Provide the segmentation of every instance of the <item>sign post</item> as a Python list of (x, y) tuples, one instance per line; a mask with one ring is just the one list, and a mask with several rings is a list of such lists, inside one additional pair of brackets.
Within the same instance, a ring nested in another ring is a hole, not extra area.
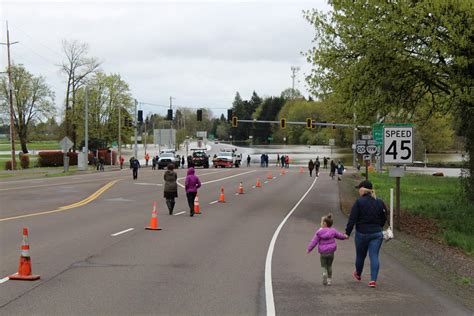
[(73, 146), (73, 143), (66, 135), (59, 143), (60, 146), (63, 151), (63, 160), (64, 172), (67, 172), (69, 168), (69, 158), (67, 155), (67, 153), (72, 146)]
[(395, 214), (396, 212), (395, 221), (395, 229), (400, 230), (400, 219), (401, 215), (400, 210), (400, 180), (404, 175), (404, 169), (400, 165), (411, 164), (413, 161), (413, 126), (409, 125), (398, 125), (393, 126), (383, 126), (383, 159), (384, 163), (396, 165), (395, 167), (390, 169), (390, 177), (396, 177), (396, 183)]

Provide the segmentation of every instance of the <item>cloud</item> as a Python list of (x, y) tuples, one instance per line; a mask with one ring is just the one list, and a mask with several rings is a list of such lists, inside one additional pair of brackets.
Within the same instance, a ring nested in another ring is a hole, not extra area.
[[(158, 104), (168, 104), (170, 95), (176, 97), (176, 104), (191, 106), (230, 107), (237, 90), (245, 97), (250, 97), (253, 90), (262, 95), (277, 95), (284, 89), (291, 86), (290, 65), (300, 66), (302, 70), (298, 76), (297, 88), (305, 92), (303, 73), (309, 73), (309, 66), (299, 53), (310, 48), (314, 33), (311, 27), (302, 17), (302, 10), (317, 6), (320, 10), (328, 7), (321, 1), (175, 1), (30, 1), (2, 1), (0, 18), (3, 25), (8, 18), (12, 39), (21, 41), (12, 51), (14, 62), (24, 64), (32, 73), (45, 75), (57, 95), (56, 103), (61, 106), (65, 88), (65, 78), (59, 73), (57, 65), (62, 61), (61, 39), (77, 39), (90, 45), (90, 55), (104, 61), (101, 68), (106, 72), (119, 73), (130, 85), (133, 94), (137, 99)], [(148, 108), (149, 111), (163, 112), (162, 108)], [(2, 62), (6, 62), (5, 51), (2, 47)]]

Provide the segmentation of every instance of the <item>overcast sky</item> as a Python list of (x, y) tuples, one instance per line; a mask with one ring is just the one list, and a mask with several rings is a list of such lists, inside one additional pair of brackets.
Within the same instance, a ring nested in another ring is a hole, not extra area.
[[(304, 76), (311, 69), (300, 52), (310, 48), (314, 32), (311, 26), (302, 18), (302, 10), (314, 8), (324, 10), (328, 8), (325, 0), (307, 1), (235, 1), (231, 0), (209, 1), (107, 1), (84, 1), (0, 0), (0, 42), (6, 42), (5, 20), (9, 22), (10, 40), (20, 42), (11, 47), (13, 63), (25, 65), (27, 69), (36, 75), (43, 75), (56, 94), (56, 105), (62, 108), (65, 88), (65, 76), (59, 72), (58, 66), (64, 58), (61, 47), (61, 40), (78, 40), (89, 44), (90, 54), (102, 61), (101, 69), (107, 73), (119, 73), (130, 86), (133, 96), (140, 101), (169, 106), (169, 97), (173, 96), (173, 103), (179, 106), (215, 108), (214, 113), (219, 114), (230, 108), (237, 90), (244, 99), (250, 98), (253, 89), (261, 96), (279, 95), (282, 90), (291, 86), (291, 66), (299, 66), (302, 70), (297, 74), (296, 87), (307, 96), (307, 91)], [(164, 113), (166, 108), (143, 105), (145, 113)], [(2, 46), (1, 67), (7, 67), (6, 49)]]

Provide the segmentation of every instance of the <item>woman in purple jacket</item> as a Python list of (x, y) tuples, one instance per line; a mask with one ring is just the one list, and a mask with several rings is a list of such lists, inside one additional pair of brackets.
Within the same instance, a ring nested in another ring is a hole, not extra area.
[(323, 216), (321, 220), (321, 227), (316, 232), (313, 238), (307, 247), (307, 253), (310, 253), (318, 244), (318, 251), (320, 254), (321, 267), (322, 271), (323, 285), (331, 285), (332, 271), (332, 265), (334, 258), (334, 254), (336, 250), (337, 246), (335, 238), (342, 240), (346, 239), (346, 236), (342, 233), (338, 232), (335, 228), (332, 228), (333, 222), (332, 215), (328, 214), (327, 216)]
[(185, 180), (185, 188), (188, 204), (190, 208), (190, 217), (194, 216), (194, 201), (196, 197), (198, 188), (202, 187), (199, 178), (195, 175), (195, 171), (193, 167), (190, 167), (187, 172), (187, 176)]

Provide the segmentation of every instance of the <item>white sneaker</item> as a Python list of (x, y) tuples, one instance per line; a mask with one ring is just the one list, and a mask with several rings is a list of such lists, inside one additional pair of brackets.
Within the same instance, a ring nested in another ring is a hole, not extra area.
[(329, 277), (327, 280), (327, 285), (330, 286), (331, 286), (331, 280)]
[(328, 283), (327, 274), (325, 273), (322, 274), (323, 279), (322, 283), (324, 284), (322, 285), (327, 285)]

